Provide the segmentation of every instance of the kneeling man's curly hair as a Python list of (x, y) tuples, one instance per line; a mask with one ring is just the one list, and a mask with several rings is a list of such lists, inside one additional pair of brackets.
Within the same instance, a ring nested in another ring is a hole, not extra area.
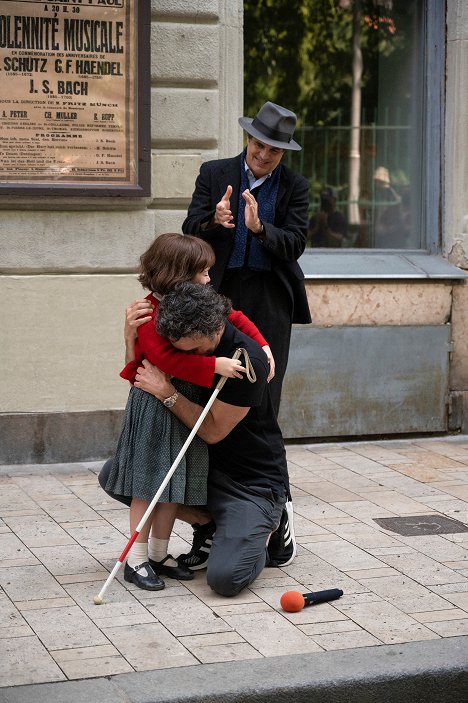
[(232, 309), (230, 300), (219, 294), (209, 285), (197, 284), (187, 282), (177, 284), (175, 288), (164, 296), (160, 303), (157, 318), (157, 330), (159, 334), (173, 341), (186, 337), (193, 337), (206, 336), (211, 338), (222, 329)]

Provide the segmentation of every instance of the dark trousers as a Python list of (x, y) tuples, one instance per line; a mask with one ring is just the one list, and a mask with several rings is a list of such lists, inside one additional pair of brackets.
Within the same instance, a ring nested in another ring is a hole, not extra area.
[(267, 558), (267, 541), (270, 534), (278, 527), (286, 498), (284, 492), (277, 494), (268, 488), (253, 486), (246, 486), (231, 479), (227, 474), (210, 469), (208, 485), (208, 509), (216, 525), (216, 529), (207, 565), (207, 584), (217, 593), (224, 596), (233, 596), (252, 583), (265, 566)]
[(255, 323), (271, 348), (275, 361), (276, 370), (275, 377), (269, 382), (269, 388), (274, 410), (278, 416), (283, 381), (287, 366), (289, 353), (292, 324), (293, 306), (291, 296), (278, 277), (272, 272), (261, 272), (242, 269), (226, 272), (220, 287), (220, 292), (231, 300), (234, 308), (241, 311)]

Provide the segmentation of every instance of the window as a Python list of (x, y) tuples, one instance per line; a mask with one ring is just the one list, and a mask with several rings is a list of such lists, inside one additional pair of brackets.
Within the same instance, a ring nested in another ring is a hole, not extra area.
[(352, 60), (338, 65), (341, 75), (337, 79), (341, 89), (341, 106), (331, 111), (329, 101), (317, 106), (313, 125), (304, 125), (301, 130), (304, 154), (301, 170), (311, 181), (311, 214), (308, 245), (315, 247), (347, 247), (381, 249), (418, 249), (422, 247), (422, 153), (424, 117), (423, 112), (423, 64), (418, 33), (421, 3), (416, 0), (401, 0), (361, 3), (355, 2), (339, 2), (335, 17), (348, 37), (351, 23)]
[[(298, 80), (290, 75), (293, 93), (279, 80), (270, 88), (274, 67), (269, 66), (270, 93), (265, 97), (295, 110), (299, 119), (295, 138), (303, 147), (302, 152), (286, 152), (283, 162), (307, 177), (311, 184), (311, 202), (308, 246), (322, 248), (437, 250), (440, 171), (439, 143), (441, 138), (440, 103), (443, 63), (444, 4), (421, 0), (304, 0), (293, 3), (301, 19), (301, 38), (297, 45), (300, 58), (294, 67), (299, 73)], [(246, 33), (246, 86), (249, 80), (249, 28)], [(288, 71), (277, 48), (276, 70)], [(283, 31), (281, 13), (275, 13), (277, 34)]]

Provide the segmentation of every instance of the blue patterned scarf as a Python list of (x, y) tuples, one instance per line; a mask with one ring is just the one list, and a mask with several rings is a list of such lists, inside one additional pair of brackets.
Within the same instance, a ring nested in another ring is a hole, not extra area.
[[(245, 224), (245, 203), (241, 192), (250, 187), (247, 172), (245, 168), (245, 161), (246, 149), (241, 155), (241, 176), (237, 222), (234, 243), (228, 265), (228, 269), (242, 268), (245, 264), (249, 269), (261, 271), (271, 270), (271, 261), (270, 256), (258, 238), (250, 234)], [(264, 222), (273, 223), (275, 214), (281, 168), (280, 163), (270, 177), (266, 179), (260, 187), (256, 196), (258, 207), (258, 218)], [(249, 243), (248, 259), (245, 263), (247, 246)]]

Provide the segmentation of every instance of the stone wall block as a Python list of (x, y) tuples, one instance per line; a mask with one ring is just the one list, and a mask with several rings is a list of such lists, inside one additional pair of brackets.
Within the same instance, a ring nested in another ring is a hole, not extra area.
[(468, 5), (465, 0), (448, 0), (447, 5), (447, 37), (448, 41), (451, 41), (459, 39), (468, 39)]
[(243, 30), (243, 19), (244, 21), (243, 3), (232, 2), (232, 0), (220, 0), (220, 15), (222, 24), (229, 28), (237, 28), (241, 33)]
[(468, 391), (464, 392), (463, 393), (463, 417), (461, 431), (464, 434), (468, 434)]
[(103, 460), (115, 455), (122, 424), (123, 410), (107, 410), (102, 411), (43, 413), (28, 413), (0, 414), (0, 464), (35, 464), (62, 463)]
[(468, 283), (455, 285), (453, 289), (452, 324), (452, 339), (454, 347), (450, 372), (450, 390), (468, 391), (468, 356), (467, 352), (468, 348)]
[(452, 285), (437, 283), (390, 283), (381, 281), (374, 283), (343, 283), (327, 282), (315, 283), (307, 280), (306, 285), (313, 325), (329, 327), (344, 325), (348, 326), (361, 325), (430, 325), (447, 323), (450, 317), (452, 299), (451, 295)]
[(151, 131), (153, 143), (164, 146), (169, 145), (173, 148), (178, 145), (197, 144), (213, 147), (216, 142), (218, 131), (219, 96), (216, 90), (201, 90), (162, 88), (153, 88), (151, 92)]
[[(447, 67), (445, 132), (444, 195), (445, 200), (444, 215), (444, 251), (450, 262), (457, 266), (468, 268), (468, 240), (466, 222), (468, 215), (468, 160), (459, 156), (468, 152), (468, 105), (466, 99), (468, 88), (468, 30), (465, 39), (447, 42)], [(455, 3), (461, 9), (463, 5), (463, 15), (468, 26), (468, 6), (466, 2)], [(448, 7), (453, 7), (454, 3), (450, 2)]]
[(136, 267), (139, 255), (144, 251), (155, 236), (155, 216), (152, 210), (119, 212), (93, 211), (50, 212), (44, 211), (3, 211), (0, 220), (0, 272), (68, 271), (130, 270)]
[(177, 210), (173, 209), (163, 210), (161, 209), (156, 212), (156, 234), (159, 235), (166, 232), (177, 232), (182, 233), (182, 224), (186, 216), (186, 209)]
[[(0, 359), (0, 407), (3, 413), (27, 413), (72, 412), (119, 409), (125, 406), (130, 384), (119, 377), (124, 361), (123, 327), (125, 305), (146, 294), (134, 274), (120, 275), (85, 275), (0, 276), (0, 328), (9, 332), (2, 339), (2, 353)], [(11, 371), (21, 362), (21, 374)], [(144, 251), (138, 248), (138, 255)]]
[[(220, 0), (221, 27), (220, 32), (220, 63), (224, 70), (220, 70), (219, 85), (219, 92), (224, 98), (220, 104), (219, 127), (219, 136), (218, 141), (220, 158), (231, 156), (242, 151), (243, 133), (238, 124), (238, 118), (243, 114), (243, 97), (244, 93), (243, 76), (243, 71), (231, 71), (230, 66), (243, 66), (243, 42), (238, 40), (243, 34), (243, 3), (237, 3), (230, 0)], [(226, 71), (225, 67), (229, 67)]]
[(153, 17), (170, 18), (179, 18), (192, 19), (194, 23), (201, 21), (212, 21), (219, 18), (219, 0), (151, 0), (151, 11)]
[(182, 199), (187, 203), (190, 201), (194, 188), (194, 184), (200, 168), (201, 162), (201, 154), (183, 154), (157, 153), (153, 155), (152, 164), (152, 176), (153, 198), (164, 201)]
[(151, 30), (151, 76), (153, 81), (175, 85), (179, 83), (192, 83), (201, 82), (205, 84), (217, 84), (219, 71), (219, 33), (217, 25), (197, 25), (183, 24), (153, 23)]

